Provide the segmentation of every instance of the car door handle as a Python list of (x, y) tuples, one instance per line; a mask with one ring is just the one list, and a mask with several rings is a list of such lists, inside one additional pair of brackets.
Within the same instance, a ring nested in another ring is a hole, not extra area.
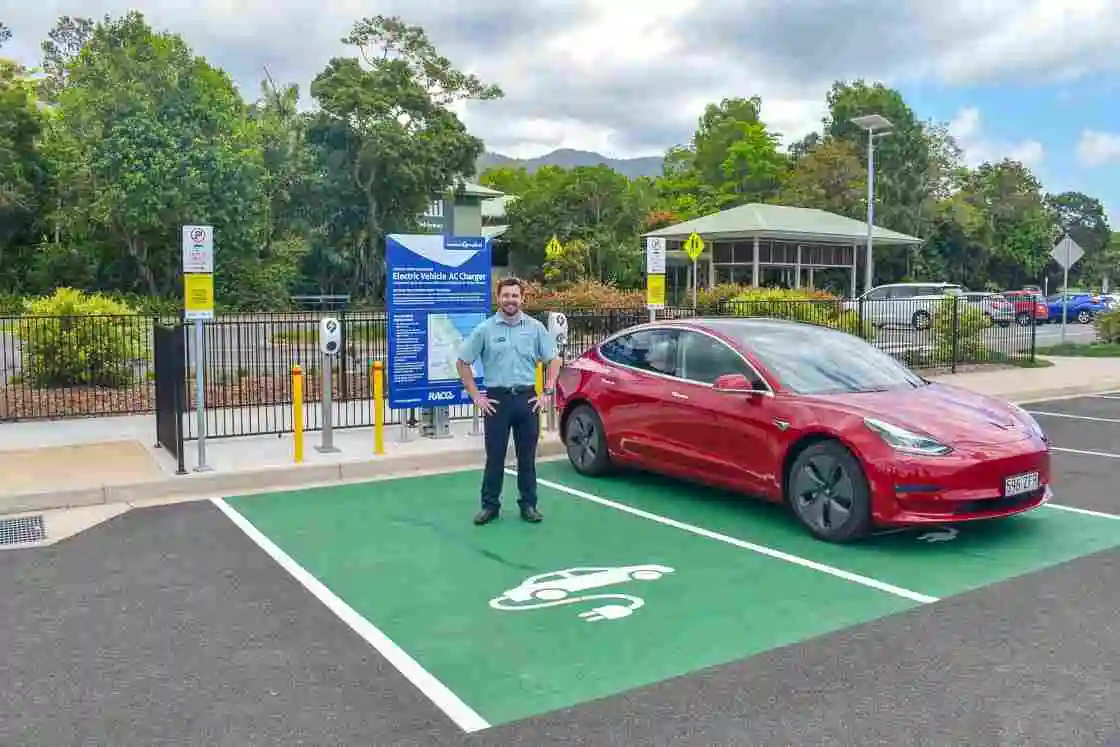
[(672, 394), (671, 395), (676, 398), (685, 400), (689, 399), (687, 395), (674, 391), (670, 393)]
[(602, 378), (601, 381), (605, 384), (609, 385), (613, 385), (616, 383), (615, 380), (607, 378)]

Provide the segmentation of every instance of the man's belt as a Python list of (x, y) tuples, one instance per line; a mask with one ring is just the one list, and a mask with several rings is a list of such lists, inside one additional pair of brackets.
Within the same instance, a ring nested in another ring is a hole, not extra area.
[(497, 396), (512, 395), (516, 396), (530, 392), (535, 393), (535, 386), (529, 385), (516, 385), (513, 386), (486, 387), (486, 392), (488, 396)]

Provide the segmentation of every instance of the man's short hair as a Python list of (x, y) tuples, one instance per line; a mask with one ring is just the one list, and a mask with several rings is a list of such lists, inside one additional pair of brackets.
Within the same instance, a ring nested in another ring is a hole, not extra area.
[(517, 277), (510, 276), (501, 279), (498, 283), (497, 290), (500, 293), (503, 287), (517, 286), (523, 296), (525, 290), (523, 282)]

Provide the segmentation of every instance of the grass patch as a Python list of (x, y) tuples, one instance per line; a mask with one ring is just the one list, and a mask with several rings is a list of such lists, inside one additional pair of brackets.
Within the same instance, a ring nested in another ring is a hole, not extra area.
[(1081, 344), (1067, 343), (1037, 347), (1035, 352), (1039, 355), (1074, 357), (1120, 357), (1120, 343), (1095, 343)]

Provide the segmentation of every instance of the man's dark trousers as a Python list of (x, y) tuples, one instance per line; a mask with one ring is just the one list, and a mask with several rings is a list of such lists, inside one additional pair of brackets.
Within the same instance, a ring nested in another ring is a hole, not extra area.
[(484, 433), (486, 462), (481, 492), (481, 502), (484, 509), (498, 509), (504, 477), (505, 460), (511, 432), (513, 436), (517, 463), (519, 497), (518, 504), (523, 509), (536, 507), (537, 501), (535, 463), (539, 434), (539, 413), (535, 412), (531, 401), (536, 395), (533, 387), (487, 388), (486, 395), (495, 407), (494, 413), (484, 416)]

